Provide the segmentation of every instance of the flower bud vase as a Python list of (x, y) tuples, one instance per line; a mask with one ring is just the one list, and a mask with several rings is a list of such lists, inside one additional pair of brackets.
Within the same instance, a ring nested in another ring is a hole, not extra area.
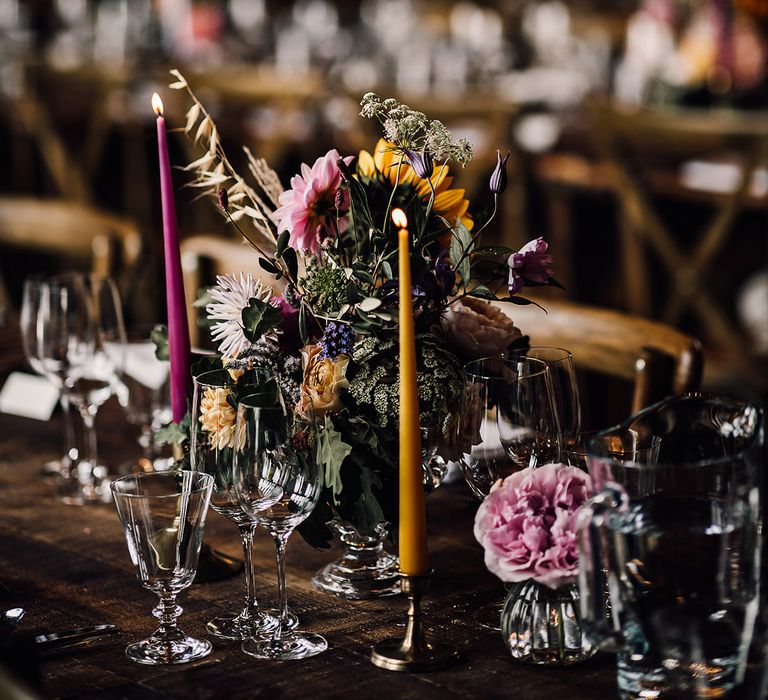
[(337, 519), (329, 523), (345, 548), (341, 557), (318, 571), (311, 581), (318, 590), (346, 599), (353, 600), (381, 597), (400, 593), (399, 561), (396, 557), (384, 550), (384, 543), (387, 533), (387, 523), (378, 523), (372, 536), (363, 535), (350, 523)]
[(501, 629), (504, 640), (513, 658), (530, 664), (556, 666), (573, 664), (589, 659), (598, 649), (583, 635), (579, 617), (579, 594), (577, 583), (565, 584), (555, 590), (532, 579), (511, 584), (501, 615)]

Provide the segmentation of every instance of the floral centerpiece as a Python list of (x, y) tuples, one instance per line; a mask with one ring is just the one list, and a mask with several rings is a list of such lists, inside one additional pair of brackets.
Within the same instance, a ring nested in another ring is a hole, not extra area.
[(578, 554), (577, 517), (579, 509), (591, 495), (591, 481), (589, 475), (576, 467), (559, 464), (548, 464), (533, 468), (529, 467), (495, 483), (477, 511), (474, 527), (475, 537), (484, 548), (486, 567), (504, 582), (512, 584), (501, 615), (502, 633), (514, 658), (538, 664), (570, 664), (591, 656), (596, 648), (582, 636), (578, 613), (578, 592), (575, 583), (578, 572)]
[(506, 157), (499, 155), (489, 184), (494, 208), (489, 216), (471, 215), (465, 191), (453, 186), (454, 169), (469, 162), (473, 149), (465, 139), (454, 140), (446, 126), (397, 101), (366, 94), (361, 101), (361, 116), (379, 120), (384, 134), (371, 152), (362, 151), (356, 158), (331, 150), (293, 176), (286, 190), (268, 164), (245, 148), (249, 176), (238, 174), (225, 153), (214, 121), (178, 71), (171, 87), (186, 90), (192, 101), (184, 128), (204, 152), (184, 169), (194, 176), (189, 185), (215, 197), (226, 218), (260, 254), (260, 269), (220, 277), (203, 301), (220, 354), (218, 364), (246, 379), (265, 369), (276, 375), (286, 403), (300, 410), (310, 401), (323, 426), (322, 454), (325, 497), (301, 532), (314, 545), (322, 546), (332, 536), (326, 524), (335, 517), (352, 524), (361, 534), (373, 535), (383, 522), (397, 521), (398, 348), (397, 341), (397, 234), (390, 217), (394, 207), (404, 209), (409, 222), (417, 351), (418, 389), (426, 462), (449, 444), (462, 383), (461, 366), (470, 359), (525, 345), (527, 340), (509, 317), (489, 302), (532, 303), (518, 295), (525, 286), (555, 284), (546, 242), (539, 238), (519, 250), (481, 245), (481, 234), (495, 214), (498, 199), (506, 187)]

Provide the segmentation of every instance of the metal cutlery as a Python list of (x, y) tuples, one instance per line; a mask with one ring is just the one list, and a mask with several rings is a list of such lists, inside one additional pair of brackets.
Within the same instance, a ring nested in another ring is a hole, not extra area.
[(0, 617), (0, 638), (8, 636), (21, 622), (25, 614), (25, 610), (21, 608), (15, 608), (4, 611)]
[(68, 630), (35, 636), (34, 640), (40, 656), (48, 656), (70, 648), (118, 632), (117, 626), (112, 624), (104, 624), (93, 626)]

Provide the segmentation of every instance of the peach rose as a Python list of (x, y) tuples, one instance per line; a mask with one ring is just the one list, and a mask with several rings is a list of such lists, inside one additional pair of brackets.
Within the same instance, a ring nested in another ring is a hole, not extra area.
[(303, 414), (311, 403), (316, 416), (320, 417), (329, 412), (334, 413), (339, 411), (343, 406), (341, 399), (341, 392), (349, 387), (349, 383), (346, 377), (346, 371), (349, 361), (349, 357), (343, 354), (339, 355), (335, 362), (328, 358), (320, 358), (322, 348), (318, 345), (309, 345), (301, 350), (304, 368), (304, 373), (298, 411)]
[(442, 320), (442, 327), (448, 339), (457, 346), (462, 353), (473, 359), (499, 354), (507, 349), (511, 343), (523, 335), (506, 314), (486, 301), (470, 297), (465, 297), (460, 301), (456, 301), (450, 304)]

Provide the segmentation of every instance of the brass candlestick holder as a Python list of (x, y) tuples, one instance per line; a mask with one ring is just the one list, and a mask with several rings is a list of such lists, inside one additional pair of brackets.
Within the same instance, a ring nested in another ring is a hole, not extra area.
[(424, 634), (422, 619), (421, 600), (423, 595), (429, 588), (429, 576), (413, 576), (401, 574), (401, 589), (408, 599), (409, 605), (407, 614), (408, 618), (405, 636), (402, 640), (395, 638), (385, 640), (374, 645), (371, 655), (371, 660), (374, 665), (392, 671), (423, 672), (446, 668), (458, 662), (459, 656), (457, 649), (448, 644), (428, 642)]

